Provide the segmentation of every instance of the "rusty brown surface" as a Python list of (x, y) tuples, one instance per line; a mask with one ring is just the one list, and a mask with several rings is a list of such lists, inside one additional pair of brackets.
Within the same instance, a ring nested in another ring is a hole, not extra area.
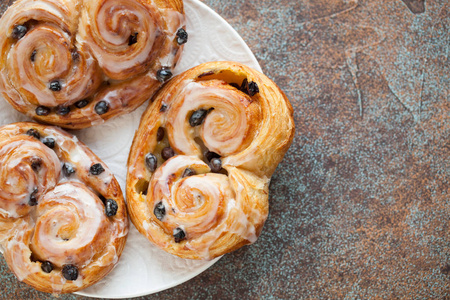
[[(449, 38), (450, 5), (447, 0), (426, 1), (416, 0), (281, 0), (229, 1), (207, 0), (205, 2), (221, 15), (238, 31), (254, 52), (266, 74), (275, 80), (286, 93), (294, 106), (297, 130), (293, 145), (275, 174), (270, 187), (271, 202), (270, 215), (260, 238), (256, 244), (227, 255), (211, 268), (192, 280), (177, 287), (148, 297), (152, 299), (363, 299), (375, 298), (438, 299), (449, 297), (450, 279), (449, 191), (450, 165)], [(48, 298), (14, 279), (1, 260), (2, 279), (0, 289), (4, 298)], [(80, 299), (73, 296), (64, 296), (60, 299)]]

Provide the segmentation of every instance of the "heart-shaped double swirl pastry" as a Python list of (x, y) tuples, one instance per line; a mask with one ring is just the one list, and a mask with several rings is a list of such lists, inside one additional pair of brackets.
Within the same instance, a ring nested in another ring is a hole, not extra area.
[(91, 285), (108, 274), (118, 261), (123, 249), (128, 231), (128, 222), (125, 203), (118, 183), (106, 166), (84, 145), (74, 137), (57, 128), (31, 123), (17, 123), (0, 127), (0, 245), (7, 264), (19, 279), (42, 291), (52, 293), (67, 293), (79, 290)]
[(19, 111), (43, 122), (73, 129), (89, 127), (115, 116), (130, 112), (135, 109), (152, 96), (163, 83), (172, 76), (172, 70), (179, 58), (183, 45), (187, 40), (182, 0), (161, 1), (137, 0), (18, 0), (6, 11), (0, 20), (0, 51), (0, 90), (5, 98)]
[(236, 249), (246, 244), (255, 242), (261, 231), (268, 214), (268, 189), (270, 178), (292, 142), (294, 131), (293, 113), (291, 105), (279, 88), (264, 75), (244, 65), (233, 62), (212, 62), (198, 66), (179, 75), (164, 86), (142, 117), (140, 125), (131, 148), (127, 181), (127, 203), (131, 219), (140, 232), (159, 247), (182, 258), (199, 259), (211, 259)]

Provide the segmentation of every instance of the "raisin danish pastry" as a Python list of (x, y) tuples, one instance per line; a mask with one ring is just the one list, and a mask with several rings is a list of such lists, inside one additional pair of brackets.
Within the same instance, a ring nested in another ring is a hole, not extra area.
[(57, 128), (33, 123), (17, 123), (0, 127), (0, 246), (8, 266), (20, 280), (41, 291), (58, 294), (77, 291), (93, 284), (108, 274), (117, 263), (125, 244), (128, 231), (128, 222), (125, 203), (119, 184), (112, 174), (96, 155), (74, 137)]
[(256, 241), (268, 215), (268, 190), (270, 178), (292, 142), (294, 131), (293, 110), (283, 92), (266, 76), (244, 65), (234, 62), (210, 62), (193, 68), (175, 77), (160, 90), (142, 117), (140, 126), (134, 138), (128, 162), (127, 189), (127, 206), (132, 221), (140, 232), (156, 245), (168, 252), (183, 258), (196, 259), (211, 259)]
[(7, 101), (17, 110), (39, 121), (71, 129), (86, 128), (103, 122), (109, 118), (130, 112), (149, 99), (162, 84), (172, 76), (172, 71), (178, 60), (187, 37), (182, 0), (18, 0), (5, 12), (0, 21), (0, 90)]

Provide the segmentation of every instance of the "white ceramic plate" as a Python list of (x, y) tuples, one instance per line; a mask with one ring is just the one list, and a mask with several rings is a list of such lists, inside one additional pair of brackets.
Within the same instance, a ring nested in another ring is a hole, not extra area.
[[(78, 293), (80, 295), (102, 298), (124, 298), (141, 296), (161, 291), (178, 285), (196, 276), (214, 264), (218, 259), (211, 261), (196, 261), (182, 259), (171, 255), (157, 248), (139, 234), (135, 227), (131, 224), (128, 240), (121, 258), (117, 266), (108, 276), (98, 283)], [(210, 61), (228, 60), (241, 62), (261, 71), (259, 64), (246, 44), (233, 28), (217, 14), (198, 0), (184, 0), (187, 19), (187, 31), (189, 35), (189, 40), (185, 46), (183, 55), (174, 73), (178, 74), (199, 64)], [(105, 162), (114, 173), (121, 186), (125, 192), (126, 164), (129, 150), (134, 134), (138, 127), (140, 118), (147, 105), (145, 104), (133, 113), (116, 118), (96, 127), (71, 132), (77, 135), (79, 139), (85, 143)], [(5, 100), (0, 97), (0, 125), (29, 120), (28, 118), (15, 111)]]

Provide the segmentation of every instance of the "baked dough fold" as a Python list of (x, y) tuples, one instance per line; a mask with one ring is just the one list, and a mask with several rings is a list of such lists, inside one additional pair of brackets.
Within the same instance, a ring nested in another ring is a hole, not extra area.
[(119, 184), (111, 172), (99, 158), (75, 137), (57, 128), (33, 123), (16, 123), (0, 127), (0, 246), (8, 266), (20, 280), (41, 291), (57, 294), (73, 292), (87, 287), (98, 281), (108, 274), (117, 263), (125, 244), (128, 231), (128, 221), (125, 204)]
[(128, 162), (127, 189), (127, 203), (130, 216), (137, 229), (152, 242), (166, 251), (183, 258), (196, 259), (210, 259), (237, 249), (243, 245), (255, 242), (261, 231), (268, 214), (268, 190), (270, 178), (292, 142), (294, 131), (293, 110), (283, 92), (266, 76), (244, 65), (234, 62), (210, 62), (195, 67), (175, 77), (160, 90), (142, 117), (140, 126), (134, 138)]
[(185, 21), (182, 0), (163, 1), (149, 0), (18, 0), (8, 8), (0, 20), (0, 91), (6, 100), (17, 110), (39, 121), (71, 129), (78, 129), (93, 126), (113, 117), (133, 111), (152, 96), (165, 81), (169, 79), (181, 53), (185, 39), (180, 40), (179, 36), (185, 34)]

